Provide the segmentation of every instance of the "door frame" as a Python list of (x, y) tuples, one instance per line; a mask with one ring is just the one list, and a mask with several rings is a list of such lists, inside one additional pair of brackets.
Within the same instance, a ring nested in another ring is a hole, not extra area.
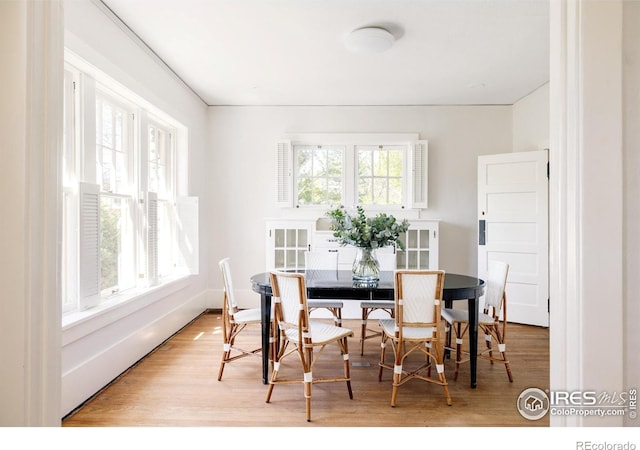
[[(617, 351), (602, 351), (602, 334), (593, 330), (607, 330), (606, 349), (624, 349), (622, 273), (623, 250), (622, 241), (622, 168), (622, 48), (623, 38), (622, 1), (594, 2), (587, 0), (559, 0), (550, 2), (550, 266), (550, 390), (576, 391), (594, 389), (609, 392), (621, 392), (624, 387), (624, 364)], [(551, 426), (622, 426), (623, 417), (587, 418), (576, 416), (551, 416)]]

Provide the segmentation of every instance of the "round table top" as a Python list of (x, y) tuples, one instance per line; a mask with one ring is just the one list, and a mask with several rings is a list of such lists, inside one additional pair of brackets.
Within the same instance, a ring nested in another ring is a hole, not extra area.
[[(364, 286), (354, 283), (351, 270), (340, 270), (336, 271), (320, 270), (306, 271), (302, 270), (297, 272), (304, 273), (307, 289), (317, 290), (330, 289), (365, 291), (372, 290), (383, 291), (394, 290), (393, 271), (381, 271), (378, 284), (374, 286)], [(471, 276), (453, 273), (445, 273), (443, 292), (443, 300), (467, 299), (479, 297), (483, 292), (485, 284), (484, 280)], [(252, 287), (255, 292), (271, 294), (269, 271), (251, 276)]]

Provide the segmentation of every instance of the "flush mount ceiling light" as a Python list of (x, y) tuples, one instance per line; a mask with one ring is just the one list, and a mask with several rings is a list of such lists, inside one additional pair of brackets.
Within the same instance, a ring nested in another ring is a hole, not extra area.
[(355, 30), (348, 35), (345, 40), (345, 47), (350, 51), (356, 53), (379, 53), (388, 50), (393, 44), (395, 40), (394, 36), (385, 29), (377, 27), (367, 27)]

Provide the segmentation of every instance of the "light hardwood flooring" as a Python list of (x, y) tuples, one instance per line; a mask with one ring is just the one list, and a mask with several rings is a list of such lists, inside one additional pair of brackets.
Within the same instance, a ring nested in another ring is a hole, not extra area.
[[(62, 421), (64, 427), (306, 427), (498, 427), (549, 427), (549, 416), (537, 421), (525, 420), (516, 409), (516, 399), (524, 389), (531, 387), (549, 389), (549, 329), (513, 324), (508, 327), (507, 348), (514, 379), (513, 383), (509, 382), (503, 365), (478, 360), (478, 388), (469, 388), (469, 363), (463, 364), (457, 381), (453, 380), (454, 360), (446, 360), (445, 369), (453, 404), (447, 407), (441, 386), (413, 379), (400, 387), (397, 407), (391, 407), (391, 372), (385, 371), (382, 383), (378, 381), (379, 337), (366, 341), (364, 357), (359, 355), (360, 320), (347, 320), (343, 325), (355, 331), (350, 341), (351, 373), (354, 398), (350, 401), (344, 382), (313, 385), (312, 402), (312, 422), (306, 423), (302, 384), (276, 386), (270, 404), (264, 403), (268, 387), (261, 382), (261, 364), (259, 358), (245, 358), (227, 365), (221, 382), (216, 381), (222, 348), (220, 313), (205, 312)], [(342, 370), (341, 358), (329, 347), (321, 357), (316, 370)], [(242, 337), (247, 349), (259, 346), (259, 328), (244, 331)], [(287, 364), (294, 366), (298, 362), (293, 355)]]

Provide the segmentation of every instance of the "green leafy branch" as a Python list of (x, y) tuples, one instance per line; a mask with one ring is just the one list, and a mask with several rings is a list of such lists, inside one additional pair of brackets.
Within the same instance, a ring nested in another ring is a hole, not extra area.
[(380, 248), (392, 245), (397, 245), (401, 250), (405, 249), (404, 244), (400, 239), (400, 235), (408, 230), (410, 223), (405, 219), (399, 223), (394, 216), (380, 213), (374, 217), (370, 218), (366, 216), (363, 207), (357, 206), (357, 215), (352, 216), (342, 207), (328, 211), (327, 214), (332, 220), (331, 228), (334, 237), (338, 238), (341, 245), (351, 245), (356, 247), (373, 249)]

